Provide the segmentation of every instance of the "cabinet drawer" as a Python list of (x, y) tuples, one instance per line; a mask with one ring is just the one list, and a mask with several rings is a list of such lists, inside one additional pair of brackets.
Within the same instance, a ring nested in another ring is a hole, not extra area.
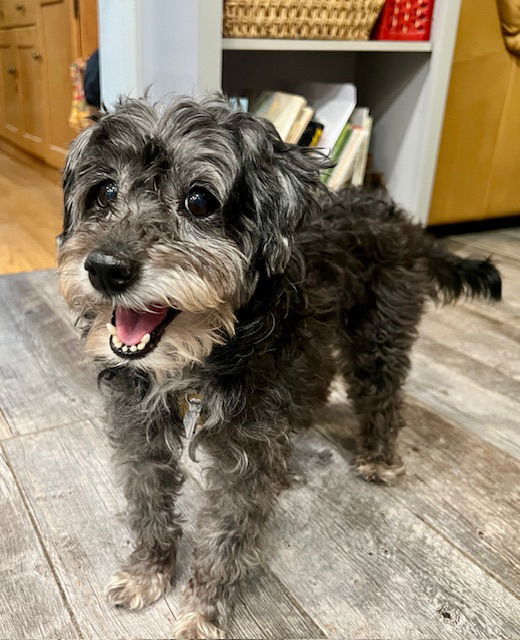
[(2, 0), (1, 4), (4, 11), (0, 14), (1, 26), (6, 27), (30, 25), (36, 23), (36, 17), (37, 9), (36, 0)]

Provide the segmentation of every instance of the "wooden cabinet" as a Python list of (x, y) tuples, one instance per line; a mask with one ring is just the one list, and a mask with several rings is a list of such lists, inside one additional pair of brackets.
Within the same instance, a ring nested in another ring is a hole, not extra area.
[[(70, 76), (70, 66), (82, 49), (79, 34), (82, 28), (78, 12), (85, 5), (75, 0), (0, 0), (0, 136), (42, 159), (52, 166), (59, 168), (63, 166), (69, 143), (77, 133), (69, 127), (68, 122), (72, 98), (72, 86)], [(95, 12), (95, 3), (88, 3), (90, 13)], [(94, 36), (94, 27), (89, 32), (91, 41)], [(95, 23), (95, 17), (88, 15), (90, 22)]]
[(0, 0), (0, 29), (4, 27), (5, 27), (5, 17), (4, 0)]
[(43, 59), (40, 49), (36, 27), (27, 27), (18, 29), (4, 30), (0, 31), (0, 62), (2, 73), (2, 92), (0, 105), (2, 121), (1, 135), (18, 144), (30, 152), (41, 157), (44, 156), (44, 140), (46, 132), (44, 110), (44, 90)]
[(0, 57), (1, 79), (1, 96), (0, 100), (1, 120), (1, 135), (12, 141), (17, 141), (21, 133), (22, 126), (21, 97), (20, 76), (17, 58), (15, 35), (13, 31), (0, 31)]
[(43, 57), (39, 44), (36, 26), (14, 30), (16, 43), (18, 77), (20, 86), (22, 125), (21, 130), (22, 146), (35, 155), (45, 156), (44, 140), (46, 133), (44, 99), (44, 86)]
[(78, 49), (80, 57), (89, 57), (98, 47), (98, 29), (97, 0), (75, 0), (75, 7), (77, 23), (77, 31)]
[[(520, 57), (513, 55), (505, 48), (496, 3), (489, 0), (463, 0), (445, 114), (429, 220), (432, 225), (447, 224), (516, 215), (520, 212), (520, 194), (518, 152), (520, 141)], [(511, 17), (514, 12), (511, 2)]]
[(51, 2), (47, 1), (41, 4), (41, 12), (40, 31), (46, 56), (46, 78), (48, 95), (53, 108), (46, 111), (47, 115), (48, 141), (46, 152), (46, 161), (54, 166), (62, 167), (70, 142), (77, 133), (68, 126), (68, 120), (71, 108), (72, 94), (72, 87), (70, 75), (70, 65), (78, 55), (73, 44), (73, 29), (75, 25), (70, 22), (74, 19), (71, 13), (69, 3), (64, 0)]

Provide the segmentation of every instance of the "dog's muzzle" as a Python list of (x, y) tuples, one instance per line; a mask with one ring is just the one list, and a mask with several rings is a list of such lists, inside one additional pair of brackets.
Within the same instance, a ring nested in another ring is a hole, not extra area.
[[(150, 304), (146, 310), (136, 310), (116, 305), (113, 310), (112, 322), (107, 324), (109, 345), (112, 351), (122, 359), (142, 358), (156, 348), (168, 324), (178, 315), (179, 311), (159, 304)], [(108, 297), (112, 298), (127, 291), (137, 281), (139, 274), (139, 262), (123, 257), (117, 254), (96, 250), (88, 255), (84, 265), (92, 285), (96, 290)]]

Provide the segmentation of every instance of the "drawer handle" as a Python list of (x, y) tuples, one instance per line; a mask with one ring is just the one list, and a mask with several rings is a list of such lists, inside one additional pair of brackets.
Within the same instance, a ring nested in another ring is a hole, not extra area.
[(7, 72), (10, 74), (14, 74), (16, 73), (16, 69), (14, 65), (9, 65), (7, 68)]
[(18, 12), (24, 11), (25, 7), (24, 4), (20, 3), (17, 3), (15, 6), (16, 11), (20, 11)]
[(42, 54), (40, 52), (36, 51), (32, 53), (32, 58), (35, 60), (40, 60), (42, 58)]

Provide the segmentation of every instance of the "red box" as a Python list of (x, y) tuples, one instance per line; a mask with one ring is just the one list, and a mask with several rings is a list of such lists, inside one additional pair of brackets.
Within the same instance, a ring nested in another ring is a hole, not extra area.
[(374, 31), (374, 37), (378, 40), (398, 40), (425, 41), (429, 40), (432, 20), (434, 0), (386, 0)]

